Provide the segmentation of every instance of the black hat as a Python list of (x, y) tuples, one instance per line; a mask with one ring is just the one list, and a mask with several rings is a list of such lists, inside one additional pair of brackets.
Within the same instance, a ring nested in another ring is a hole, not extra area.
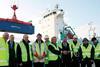
[(84, 37), (83, 42), (85, 41), (89, 41), (86, 37), (85, 39)]
[(98, 40), (94, 37), (90, 40), (93, 41)]
[(42, 36), (42, 34), (38, 33), (37, 36)]

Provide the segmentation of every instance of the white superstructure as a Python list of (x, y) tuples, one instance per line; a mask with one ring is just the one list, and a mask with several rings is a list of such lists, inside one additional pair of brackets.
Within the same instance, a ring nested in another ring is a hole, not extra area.
[(43, 17), (43, 18), (39, 23), (39, 30), (40, 28), (39, 32), (44, 36), (45, 35), (49, 35), (50, 39), (52, 36), (56, 36), (58, 39), (60, 35), (60, 32), (62, 32), (65, 25), (63, 17), (64, 13), (64, 11), (63, 10), (58, 8), (58, 5), (56, 5), (56, 6), (53, 10), (49, 11), (48, 10), (48, 14), (47, 12)]

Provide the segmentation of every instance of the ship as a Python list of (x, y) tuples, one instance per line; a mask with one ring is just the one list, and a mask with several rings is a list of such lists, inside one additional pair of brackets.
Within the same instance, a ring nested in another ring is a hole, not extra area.
[(42, 18), (42, 20), (40, 20), (39, 25), (39, 31), (43, 36), (43, 38), (46, 34), (47, 35), (51, 38), (54, 36), (58, 37), (56, 38), (62, 40), (63, 40), (67, 34), (68, 38), (72, 39), (74, 35), (76, 35), (72, 27), (65, 23), (64, 20), (64, 10), (58, 7), (60, 6), (57, 4), (56, 5), (54, 8), (55, 9), (49, 10), (47, 11)]

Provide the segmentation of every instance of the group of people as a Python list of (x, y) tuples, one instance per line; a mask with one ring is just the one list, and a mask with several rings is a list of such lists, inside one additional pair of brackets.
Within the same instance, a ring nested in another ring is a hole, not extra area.
[(24, 34), (22, 39), (18, 44), (14, 39), (14, 35), (9, 35), (9, 33), (5, 32), (7, 33), (4, 33), (2, 37), (0, 39), (0, 67), (27, 67), (25, 66), (32, 67), (51, 67), (49, 66), (56, 67), (85, 67), (87, 64), (87, 67), (92, 67), (92, 65), (95, 61), (95, 66), (98, 67), (99, 67), (100, 63), (100, 44), (98, 40), (94, 37), (93, 37), (90, 42), (87, 38), (83, 38), (82, 43), (79, 42), (77, 37), (75, 36), (74, 35), (73, 39), (68, 39), (67, 36), (62, 41), (58, 41), (56, 36), (52, 37), (51, 40), (50, 40), (48, 35), (45, 36), (44, 40), (42, 40), (42, 34), (37, 34), (37, 39), (33, 42), (32, 43), (29, 39), (29, 36), (26, 34)]

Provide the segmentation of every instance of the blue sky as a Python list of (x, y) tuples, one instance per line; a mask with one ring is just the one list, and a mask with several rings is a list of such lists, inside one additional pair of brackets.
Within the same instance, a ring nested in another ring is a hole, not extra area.
[(27, 21), (32, 20), (33, 20), (33, 24), (36, 25), (36, 29), (39, 30), (37, 29), (38, 23), (37, 23), (40, 19), (41, 21), (41, 19), (43, 15), (43, 13), (47, 11), (47, 9), (53, 9), (56, 3), (57, 4), (58, 2), (60, 9), (61, 7), (64, 11), (65, 12), (64, 17), (65, 22), (69, 24), (68, 25), (72, 26), (72, 29), (73, 27), (76, 33), (77, 34), (81, 37), (86, 37), (88, 36), (88, 32), (87, 32), (89, 28), (89, 27), (88, 23), (91, 22), (93, 22), (93, 26), (97, 29), (95, 30), (98, 36), (100, 36), (100, 32), (99, 28), (100, 30), (99, 24), (100, 26), (100, 0), (0, 0), (0, 17), (5, 18), (11, 18), (13, 14), (11, 9), (10, 6), (12, 5), (13, 1), (16, 1), (17, 6), (18, 4), (19, 9), (17, 11), (17, 16), (19, 20)]

